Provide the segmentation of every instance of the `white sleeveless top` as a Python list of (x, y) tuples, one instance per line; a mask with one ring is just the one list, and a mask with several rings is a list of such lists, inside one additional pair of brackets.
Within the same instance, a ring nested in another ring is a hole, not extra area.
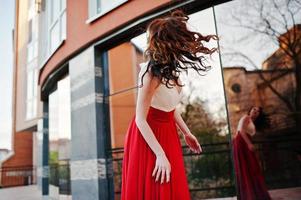
[[(179, 92), (176, 86), (172, 86), (172, 88), (167, 88), (165, 84), (161, 83), (160, 84), (156, 89), (151, 101), (151, 106), (157, 109), (167, 112), (171, 111), (176, 108), (176, 107), (179, 103), (180, 102), (183, 95), (183, 88), (181, 88), (181, 92)], [(140, 70), (138, 78), (138, 85), (141, 85), (141, 78), (144, 73), (147, 69), (147, 62), (146, 62), (139, 64), (140, 66)]]
[[(254, 136), (256, 132), (256, 129), (254, 124), (252, 120), (250, 120), (245, 128), (245, 130), (244, 131), (249, 134), (249, 135)], [(237, 130), (240, 131), (242, 130), (243, 126), (243, 118), (241, 118), (238, 124)]]

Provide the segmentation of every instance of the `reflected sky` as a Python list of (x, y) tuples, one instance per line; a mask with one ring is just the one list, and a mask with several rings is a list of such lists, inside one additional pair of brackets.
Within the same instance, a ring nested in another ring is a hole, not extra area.
[(0, 116), (0, 148), (6, 148), (11, 149), (11, 140), (12, 118), (12, 85), (13, 79), (12, 81), (13, 64), (12, 35), (12, 31), (14, 24), (14, 7), (15, 1), (1, 1), (0, 6), (0, 27), (1, 31), (0, 44), (0, 58), (1, 62), (0, 73), (0, 78), (1, 82), (0, 87), (1, 93)]
[[(265, 60), (278, 49), (277, 39), (272, 39), (249, 29), (238, 26), (240, 20), (245, 25), (249, 25), (259, 30), (263, 30), (262, 22), (259, 13), (261, 3), (263, 6), (263, 15), (279, 33), (286, 33), (285, 27), (283, 24), (283, 15), (287, 20), (288, 28), (291, 28), (293, 23), (290, 19), (290, 14), (287, 9), (286, 6), (287, 1), (281, 0), (277, 0), (275, 1), (280, 8), (282, 16), (273, 5), (273, 0), (267, 0), (266, 1), (256, 0), (251, 1), (245, 0), (235, 0), (216, 6), (215, 5), (215, 10), (217, 21), (217, 25), (218, 33), (220, 37), (220, 41), (223, 67), (243, 66), (248, 70), (255, 70), (255, 68), (249, 63), (239, 57), (225, 56), (230, 52), (240, 52), (249, 57), (256, 65), (261, 70), (263, 60)], [(295, 13), (295, 24), (301, 24), (301, 10)], [(292, 9), (294, 12), (298, 7)], [(294, 3), (290, 5), (294, 8)]]

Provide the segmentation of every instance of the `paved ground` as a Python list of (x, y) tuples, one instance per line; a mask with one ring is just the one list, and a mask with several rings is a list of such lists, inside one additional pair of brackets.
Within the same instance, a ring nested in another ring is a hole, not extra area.
[(33, 185), (29, 186), (23, 186), (1, 189), (0, 190), (0, 199), (3, 200), (42, 200), (42, 195), (40, 195), (40, 191), (38, 190), (36, 185)]
[[(273, 200), (301, 200), (301, 187), (296, 187), (298, 188), (290, 188), (284, 189), (270, 190), (269, 192)], [(235, 197), (228, 197), (230, 198), (214, 199), (209, 199), (212, 200), (237, 200), (237, 198)]]
[(270, 191), (271, 197), (272, 195), (273, 200), (300, 200), (301, 198), (301, 187), (296, 187), (298, 188), (281, 189), (274, 190)]
[[(3, 200), (39, 200), (43, 199), (35, 184), (31, 186), (25, 186), (10, 188), (0, 189), (0, 199)], [(282, 189), (281, 189), (269, 191), (273, 199), (274, 200), (300, 200), (301, 198), (301, 187), (296, 188)], [(220, 200), (236, 200), (236, 197), (229, 197), (231, 198), (227, 198), (217, 199)], [(214, 199), (209, 199), (212, 200)]]

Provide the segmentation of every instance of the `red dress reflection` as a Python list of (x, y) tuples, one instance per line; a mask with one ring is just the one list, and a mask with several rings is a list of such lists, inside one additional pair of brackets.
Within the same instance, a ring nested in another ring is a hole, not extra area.
[[(255, 135), (255, 127), (251, 119), (246, 119), (246, 126), (243, 125), (244, 118), (242, 118), (239, 123), (237, 132), (232, 142), (233, 146), (233, 155), (235, 172), (237, 184), (238, 192), (239, 199), (246, 200), (267, 200), (271, 199), (270, 195), (269, 195), (259, 163), (259, 162), (254, 151), (249, 149), (247, 140), (251, 141), (251, 135)], [(247, 138), (246, 140), (243, 135), (243, 133)]]

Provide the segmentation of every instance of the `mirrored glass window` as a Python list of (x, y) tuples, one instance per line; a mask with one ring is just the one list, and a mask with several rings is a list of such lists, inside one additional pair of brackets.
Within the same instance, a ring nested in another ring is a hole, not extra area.
[(70, 83), (69, 76), (57, 82), (57, 89), (49, 95), (49, 159), (48, 163), (49, 165), (49, 197), (56, 200), (63, 199), (71, 199), (70, 164), (71, 137), (71, 120), (70, 113), (71, 115), (70, 106)]
[[(266, 194), (267, 189), (272, 198), (279, 198), (280, 193), (294, 194), (292, 187), (300, 186), (301, 175), (300, 164), (301, 137), (300, 133), (301, 85), (300, 80), (301, 42), (301, 5), (299, 1), (274, 0), (260, 1), (235, 0), (215, 7), (217, 28), (220, 38), (222, 67), (228, 106), (231, 133), (233, 140), (233, 154), (238, 188), (248, 188), (240, 191), (242, 200), (249, 195), (247, 191), (254, 191), (254, 188), (245, 185), (260, 185), (261, 196)], [(254, 170), (260, 174), (253, 180), (250, 174), (254, 174)]]

